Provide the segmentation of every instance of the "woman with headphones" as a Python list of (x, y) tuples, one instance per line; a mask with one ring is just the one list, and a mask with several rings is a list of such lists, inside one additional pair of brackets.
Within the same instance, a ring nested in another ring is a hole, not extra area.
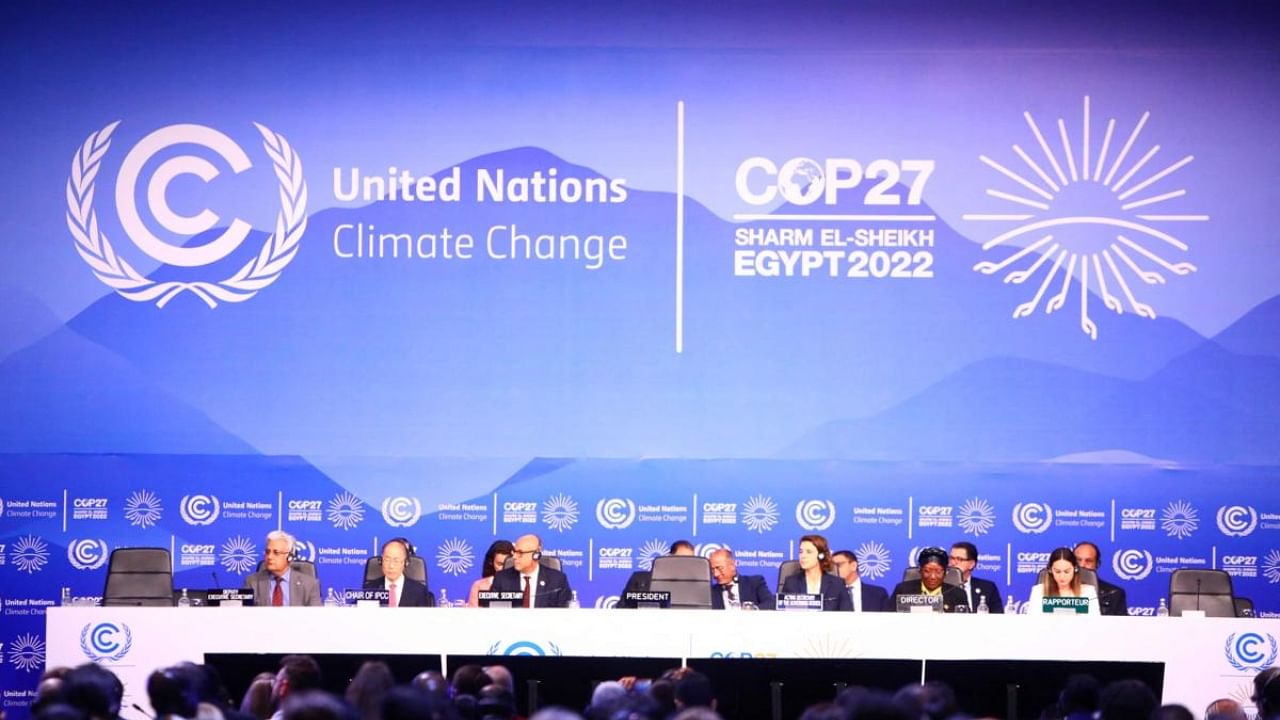
[(780, 591), (781, 594), (801, 594), (822, 595), (823, 611), (853, 611), (852, 600), (841, 578), (830, 573), (833, 567), (828, 541), (822, 535), (805, 535), (800, 538), (798, 556), (800, 571), (786, 578)]
[(1054, 550), (1050, 555), (1044, 581), (1033, 587), (1028, 604), (1029, 612), (1040, 612), (1045, 598), (1058, 597), (1080, 597), (1089, 598), (1088, 614), (1100, 615), (1096, 586), (1081, 583), (1077, 561), (1073, 549), (1061, 547)]

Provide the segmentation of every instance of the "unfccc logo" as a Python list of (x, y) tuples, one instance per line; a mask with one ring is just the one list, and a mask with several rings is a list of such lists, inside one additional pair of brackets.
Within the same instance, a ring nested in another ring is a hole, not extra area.
[(1124, 580), (1143, 580), (1150, 574), (1153, 568), (1153, 559), (1150, 552), (1143, 550), (1130, 549), (1117, 552), (1113, 557), (1113, 569), (1118, 577)]
[(628, 527), (634, 522), (636, 515), (636, 507), (634, 502), (628, 499), (617, 498), (601, 499), (597, 504), (596, 511), (597, 520), (604, 529), (623, 529)]
[(200, 494), (187, 495), (182, 498), (179, 509), (180, 515), (185, 522), (190, 525), (210, 525), (219, 517), (220, 505), (218, 500), (215, 496)]
[(811, 531), (821, 531), (830, 528), (834, 522), (836, 515), (834, 503), (827, 500), (802, 500), (797, 504), (795, 514), (797, 523), (801, 528)]
[(381, 506), (381, 512), (384, 520), (390, 527), (411, 527), (421, 518), (421, 502), (416, 498), (399, 496), (385, 498)]
[[(229, 276), (217, 280), (155, 281), (137, 271), (117, 253), (100, 225), (94, 205), (94, 187), (112, 135), (119, 124), (118, 120), (91, 134), (73, 158), (67, 189), (67, 220), (79, 253), (98, 279), (124, 297), (137, 302), (155, 301), (160, 308), (185, 290), (193, 293), (213, 309), (219, 302), (244, 302), (275, 281), (294, 258), (307, 221), (305, 209), (307, 192), (299, 158), (284, 137), (255, 122), (279, 183), (281, 206), (273, 231), (253, 258)], [(190, 247), (166, 242), (152, 232), (140, 215), (136, 197), (142, 172), (154, 158), (179, 145), (197, 145), (217, 155), (237, 175), (253, 167), (248, 155), (231, 139), (214, 128), (193, 124), (176, 124), (157, 129), (138, 142), (124, 158), (116, 178), (115, 201), (119, 222), (127, 237), (151, 260), (179, 268), (205, 267), (225, 259), (246, 241), (252, 226), (238, 218), (231, 221), (223, 232), (208, 242)], [(146, 187), (146, 204), (152, 218), (166, 231), (185, 240), (213, 230), (221, 220), (207, 208), (193, 215), (181, 215), (168, 204), (169, 186), (179, 177), (191, 175), (207, 183), (220, 175), (218, 168), (202, 157), (186, 154), (169, 157), (155, 165)]]
[(1031, 502), (1033, 503), (1019, 503), (1014, 506), (1012, 518), (1015, 527), (1024, 534), (1039, 534), (1048, 530), (1052, 523), (1052, 508), (1046, 503)]
[(73, 567), (79, 570), (96, 570), (104, 565), (108, 556), (108, 547), (104, 540), (96, 539), (78, 539), (72, 541), (68, 546), (68, 560)]
[(1249, 535), (1256, 529), (1258, 519), (1257, 512), (1250, 506), (1221, 506), (1218, 511), (1216, 518), (1218, 528), (1224, 535), (1242, 537)]
[(1270, 668), (1280, 654), (1280, 650), (1275, 637), (1269, 634), (1264, 635), (1253, 632), (1233, 633), (1226, 640), (1224, 651), (1227, 661), (1237, 670), (1243, 672), (1258, 672)]
[(85, 625), (80, 636), (80, 645), (87, 658), (94, 662), (107, 661), (119, 661), (128, 653), (132, 645), (132, 635), (128, 626), (122, 623), (118, 625), (110, 622)]

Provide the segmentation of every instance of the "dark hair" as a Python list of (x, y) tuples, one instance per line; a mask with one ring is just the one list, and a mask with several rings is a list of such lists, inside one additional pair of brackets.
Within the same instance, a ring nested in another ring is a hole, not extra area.
[(1081, 583), (1079, 573), (1079, 566), (1072, 549), (1065, 547), (1060, 547), (1051, 552), (1046, 566), (1047, 572), (1042, 586), (1044, 597), (1059, 597), (1058, 583), (1053, 579), (1052, 568), (1055, 563), (1062, 560), (1068, 561), (1075, 570), (1072, 581), (1072, 588), (1077, 597), (1081, 595)]
[(317, 662), (309, 655), (294, 654), (283, 657), (280, 661), (280, 668), (288, 685), (288, 693), (314, 689), (322, 689), (323, 682), (320, 668)]
[(94, 663), (86, 663), (75, 668), (64, 676), (61, 691), (64, 700), (91, 717), (107, 720), (115, 718), (119, 714), (123, 691), (123, 686), (118, 677), (108, 670)]
[(1268, 718), (1276, 715), (1280, 708), (1280, 666), (1273, 666), (1257, 674), (1253, 681), (1254, 689), (1253, 700), (1258, 709), (1260, 718)]
[(1179, 704), (1168, 704), (1158, 707), (1152, 715), (1152, 720), (1196, 720), (1194, 715), (1186, 706)]
[(798, 720), (842, 720), (846, 717), (845, 712), (841, 707), (831, 702), (824, 702), (812, 705), (805, 709)]
[(967, 555), (967, 560), (976, 561), (978, 558), (978, 551), (975, 544), (967, 541), (962, 541), (952, 544), (951, 548), (954, 549), (959, 548), (964, 549)]
[(356, 720), (355, 716), (347, 706), (336, 697), (326, 692), (319, 690), (309, 690), (290, 694), (282, 704), (283, 717), (287, 720)]
[(1059, 705), (1064, 716), (1074, 713), (1092, 714), (1098, 707), (1099, 682), (1094, 676), (1087, 674), (1077, 674), (1068, 677), (1059, 695)]
[(194, 718), (199, 701), (197, 688), (198, 682), (188, 667), (179, 665), (155, 670), (148, 678), (146, 687), (149, 701), (157, 716), (175, 715), (185, 718)]
[(710, 679), (705, 675), (696, 671), (687, 674), (676, 683), (675, 690), (675, 698), (678, 704), (683, 707), (694, 707), (699, 706), (712, 707), (715, 701), (715, 694)]
[(380, 717), (381, 707), (387, 693), (396, 684), (388, 665), (381, 661), (365, 661), (361, 666), (346, 688), (345, 698), (362, 720), (376, 720)]
[(513, 543), (507, 540), (495, 540), (489, 547), (485, 554), (482, 571), (482, 577), (489, 577), (495, 574), (493, 567), (494, 561), (498, 553), (511, 557), (514, 551)]
[(695, 546), (688, 540), (681, 539), (673, 542), (670, 547), (670, 554), (675, 554), (680, 548), (686, 548), (692, 552), (696, 552)]
[(829, 573), (832, 569), (832, 560), (830, 548), (827, 539), (820, 535), (812, 534), (801, 536), (797, 545), (797, 547), (804, 542), (808, 542), (814, 546), (820, 556), (819, 561), (819, 566), (823, 573)]
[(843, 556), (854, 562), (858, 561), (856, 554), (852, 551), (848, 550), (840, 550), (833, 553), (832, 556), (833, 559), (838, 556)]
[(1083, 546), (1087, 546), (1093, 549), (1099, 563), (1101, 563), (1103, 557), (1099, 548), (1094, 542), (1085, 540), (1077, 543), (1072, 550), (1077, 549)]
[(492, 684), (492, 680), (483, 670), (481, 666), (473, 664), (460, 666), (455, 672), (452, 679), (452, 685), (455, 695), (464, 695), (477, 696), (485, 686)]
[(927, 564), (931, 562), (939, 564), (945, 568), (948, 564), (948, 553), (941, 548), (935, 546), (933, 547), (927, 547), (919, 551), (916, 559), (918, 567), (922, 568)]
[(483, 687), (478, 695), (478, 701), (477, 705), (483, 717), (504, 720), (514, 717), (516, 713), (516, 702), (512, 693), (502, 685), (490, 684)]
[(386, 720), (457, 720), (459, 714), (448, 699), (424, 691), (416, 687), (403, 686), (394, 688), (388, 692), (381, 710), (382, 718)]
[(239, 709), (242, 714), (251, 715), (259, 720), (267, 720), (272, 714), (272, 690), (274, 675), (268, 672), (262, 672), (253, 678), (242, 699)]
[(1140, 680), (1130, 679), (1111, 683), (1100, 693), (1099, 706), (1101, 720), (1148, 720), (1157, 705), (1155, 694)]

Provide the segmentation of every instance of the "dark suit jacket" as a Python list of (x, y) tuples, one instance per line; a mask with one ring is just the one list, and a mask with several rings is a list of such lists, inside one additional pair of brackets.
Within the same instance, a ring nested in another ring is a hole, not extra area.
[[(558, 607), (566, 607), (573, 596), (565, 573), (543, 566), (538, 571), (537, 587), (533, 588), (535, 608)], [(491, 590), (497, 592), (523, 592), (523, 581), (520, 573), (514, 567), (505, 569), (495, 574)]]
[[(771, 593), (763, 576), (755, 575), (741, 576), (737, 577), (739, 600), (754, 603), (758, 609), (767, 610), (776, 609), (776, 596)], [(716, 583), (712, 588), (712, 609), (725, 609), (724, 587)]]
[[(944, 583), (942, 595), (943, 601), (943, 611), (947, 613), (955, 612), (957, 607), (967, 607), (967, 598), (962, 588), (957, 586)], [(910, 580), (899, 583), (895, 588), (890, 603), (895, 611), (897, 607), (897, 596), (902, 595), (922, 594), (922, 586), (920, 580)], [(961, 610), (962, 613), (968, 610)]]
[[(292, 568), (290, 574), (289, 605), (294, 607), (305, 606), (313, 606), (318, 607), (324, 604), (317, 578)], [(270, 606), (274, 585), (273, 575), (265, 569), (251, 574), (246, 578), (244, 587), (253, 591), (255, 606)]]
[[(403, 576), (401, 580), (403, 584), (400, 594), (400, 600), (397, 607), (435, 607), (435, 599), (434, 594), (430, 592), (424, 584)], [(367, 590), (381, 590), (385, 588), (385, 576), (379, 576), (366, 582), (363, 587)]]
[(626, 594), (632, 592), (645, 592), (649, 590), (651, 578), (651, 572), (647, 571), (635, 571), (628, 579), (618, 603), (616, 607), (627, 609), (637, 609), (637, 604), (633, 601), (626, 600)]
[[(824, 611), (852, 611), (852, 600), (841, 578), (828, 574), (823, 574), (821, 584), (821, 591)], [(807, 593), (807, 585), (803, 570), (786, 578), (780, 593), (785, 594), (802, 594)]]
[(975, 613), (980, 602), (981, 597), (985, 596), (989, 612), (995, 614), (1003, 614), (1003, 605), (999, 588), (991, 581), (971, 576), (970, 581), (972, 589), (972, 601), (970, 605), (970, 611)]
[(1127, 601), (1126, 594), (1123, 588), (1104, 581), (1099, 578), (1098, 583), (1098, 597), (1101, 615), (1120, 616), (1127, 616)]
[(884, 588), (861, 581), (861, 606), (863, 612), (887, 612), (895, 610), (894, 606), (889, 602), (889, 597), (888, 593)]

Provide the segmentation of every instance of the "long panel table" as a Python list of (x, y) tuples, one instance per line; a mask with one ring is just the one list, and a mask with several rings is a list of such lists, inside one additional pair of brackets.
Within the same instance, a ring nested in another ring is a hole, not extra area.
[[(249, 653), (301, 653), (362, 655), (415, 654), (449, 656), (547, 655), (572, 657), (759, 658), (912, 660), (920, 663), (923, 678), (930, 661), (985, 660), (1123, 661), (1165, 663), (1163, 701), (1185, 704), (1198, 714), (1216, 697), (1235, 697), (1246, 704), (1252, 675), (1279, 659), (1280, 619), (1145, 618), (1033, 615), (940, 615), (668, 610), (545, 610), (433, 608), (171, 608), (70, 607), (50, 608), (47, 614), (47, 662), (50, 667), (94, 660), (115, 671), (127, 685), (126, 708), (135, 702), (146, 708), (145, 678), (153, 669), (184, 661), (203, 662), (206, 654)], [(142, 717), (128, 710), (125, 717)]]

